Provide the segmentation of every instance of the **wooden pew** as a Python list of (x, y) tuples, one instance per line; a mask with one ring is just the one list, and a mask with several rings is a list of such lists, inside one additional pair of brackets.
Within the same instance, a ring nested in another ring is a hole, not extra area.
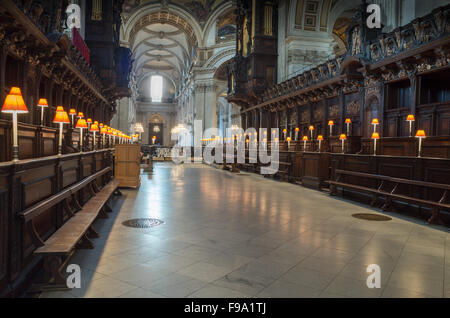
[[(338, 176), (335, 181), (329, 181), (331, 194), (336, 196), (338, 187), (371, 194), (372, 198), (371, 205), (374, 206), (378, 197), (384, 197), (385, 201), (382, 209), (386, 211), (393, 208), (393, 200), (401, 201), (431, 208), (432, 215), (428, 222), (433, 223), (444, 224), (440, 217), (440, 209), (450, 209), (450, 203), (448, 203), (450, 189), (450, 185), (397, 178), (386, 176), (342, 170), (337, 169), (334, 173)], [(418, 198), (399, 193), (400, 186), (412, 186), (426, 190), (441, 191), (442, 195), (439, 201), (431, 200), (427, 198)], [(378, 185), (374, 188), (355, 184), (347, 181), (347, 182), (342, 181), (342, 176), (347, 176), (351, 178), (359, 178), (375, 180)]]
[[(19, 214), (25, 224), (34, 244), (37, 248), (34, 252), (35, 255), (42, 255), (44, 258), (44, 268), (48, 279), (54, 284), (58, 286), (65, 286), (66, 282), (61, 271), (63, 264), (63, 257), (67, 260), (71, 253), (76, 248), (93, 248), (93, 243), (89, 239), (99, 237), (92, 224), (98, 217), (107, 218), (106, 212), (113, 212), (107, 203), (113, 193), (118, 192), (119, 180), (114, 180), (110, 182), (100, 190), (97, 185), (95, 180), (111, 172), (111, 168), (107, 167), (75, 184), (55, 195), (31, 207)], [(34, 220), (44, 212), (59, 204), (63, 204), (64, 208), (71, 218), (51, 236), (44, 242), (39, 235), (35, 227)], [(90, 200), (82, 207), (76, 198), (76, 194), (86, 188), (91, 195)], [(71, 206), (70, 201), (72, 202), (78, 212), (74, 211)]]

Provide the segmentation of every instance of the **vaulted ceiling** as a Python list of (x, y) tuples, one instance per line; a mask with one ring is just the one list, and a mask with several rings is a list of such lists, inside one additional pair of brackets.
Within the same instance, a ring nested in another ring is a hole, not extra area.
[(149, 70), (159, 73), (164, 73), (175, 81), (179, 80), (191, 58), (190, 51), (190, 45), (184, 32), (175, 26), (166, 24), (156, 23), (147, 26), (141, 29), (136, 36), (134, 43), (133, 51), (135, 60), (134, 65), (134, 71), (137, 77), (141, 77)]
[(202, 66), (214, 53), (220, 55), (220, 50), (216, 51), (208, 47), (220, 43), (229, 42), (234, 45), (233, 37), (235, 30), (233, 26), (235, 19), (234, 10), (230, 1), (217, 0), (189, 1), (178, 0), (162, 1), (128, 0), (124, 2), (123, 23), (121, 31), (121, 41), (124, 46), (129, 46), (133, 54), (133, 67), (132, 74), (138, 86), (149, 77), (153, 75), (162, 75), (173, 83), (175, 88), (179, 88), (184, 79), (190, 78), (193, 66)]

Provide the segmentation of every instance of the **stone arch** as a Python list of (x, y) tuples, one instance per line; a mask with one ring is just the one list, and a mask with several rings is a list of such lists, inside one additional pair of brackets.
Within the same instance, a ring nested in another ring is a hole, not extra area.
[(205, 63), (205, 67), (210, 68), (217, 68), (224, 64), (224, 63), (228, 61), (236, 55), (236, 49), (234, 48), (230, 48), (223, 50), (218, 53), (214, 55)]
[(150, 122), (148, 123), (155, 123), (164, 124), (164, 119), (162, 115), (158, 113), (155, 113), (150, 116), (148, 121)]
[(333, 30), (335, 24), (339, 17), (341, 17), (346, 11), (358, 8), (361, 4), (361, 0), (339, 0), (331, 9), (327, 21), (328, 32), (331, 34)]
[(206, 47), (206, 42), (208, 38), (209, 33), (210, 33), (213, 26), (216, 21), (220, 16), (233, 8), (233, 4), (232, 1), (226, 1), (220, 5), (219, 6), (219, 7), (215, 9), (214, 13), (210, 16), (205, 24), (202, 35), (203, 39), (202, 45)]
[(126, 43), (132, 47), (134, 43), (134, 38), (141, 29), (149, 25), (159, 23), (172, 25), (185, 32), (186, 35), (192, 48), (198, 47), (201, 42), (202, 44), (202, 29), (194, 17), (186, 11), (179, 7), (172, 5), (168, 5), (168, 8), (164, 8), (159, 4), (154, 4), (150, 5), (146, 5), (134, 11), (124, 24), (122, 27), (121, 37), (121, 41)]

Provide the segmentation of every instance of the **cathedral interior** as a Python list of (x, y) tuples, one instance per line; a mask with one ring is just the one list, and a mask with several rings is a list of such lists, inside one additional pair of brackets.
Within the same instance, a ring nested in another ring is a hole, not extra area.
[(54, 0), (0, 0), (0, 279), (0, 298), (450, 298), (450, 1), (444, 0)]

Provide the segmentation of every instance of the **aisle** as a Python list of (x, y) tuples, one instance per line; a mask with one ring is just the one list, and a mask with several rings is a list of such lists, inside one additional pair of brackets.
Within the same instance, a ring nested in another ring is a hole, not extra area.
[[(289, 184), (265, 179), (255, 175), (237, 175), (202, 165), (177, 166), (170, 163), (156, 163), (152, 173), (144, 172), (140, 191), (123, 190), (123, 197), (114, 200), (114, 212), (109, 220), (97, 220), (96, 227), (102, 238), (95, 240), (95, 249), (77, 251), (70, 263), (80, 265), (82, 270), (82, 288), (68, 292), (44, 293), (43, 297), (298, 297), (450, 297), (450, 235), (446, 232), (423, 225), (413, 220), (403, 220), (394, 216), (391, 222), (371, 222), (352, 218), (353, 213), (373, 213), (377, 211), (312, 190)], [(164, 224), (148, 229), (126, 228), (121, 222), (139, 218), (160, 219)], [(381, 268), (381, 289), (369, 289), (366, 284), (368, 264), (378, 264)]]

